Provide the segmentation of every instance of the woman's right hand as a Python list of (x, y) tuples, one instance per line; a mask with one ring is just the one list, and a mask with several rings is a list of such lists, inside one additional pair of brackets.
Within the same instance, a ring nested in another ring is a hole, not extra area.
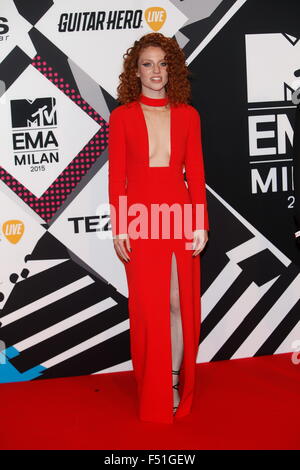
[(131, 251), (130, 242), (128, 235), (129, 234), (119, 234), (114, 237), (114, 247), (118, 256), (122, 259), (120, 260), (130, 261), (130, 259), (127, 252)]

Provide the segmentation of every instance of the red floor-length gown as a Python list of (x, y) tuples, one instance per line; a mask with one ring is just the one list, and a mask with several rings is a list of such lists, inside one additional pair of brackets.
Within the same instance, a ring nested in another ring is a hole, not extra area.
[[(200, 335), (200, 255), (192, 256), (192, 238), (187, 238), (185, 233), (179, 238), (174, 237), (165, 238), (161, 237), (162, 231), (159, 227), (159, 237), (151, 238), (151, 204), (180, 204), (181, 208), (185, 203), (192, 207), (192, 230), (201, 229), (208, 229), (208, 221), (202, 148), (200, 117), (198, 112), (193, 106), (186, 104), (170, 105), (170, 159), (169, 166), (149, 166), (149, 140), (147, 124), (141, 102), (150, 105), (154, 99), (141, 94), (137, 100), (117, 107), (111, 113), (109, 123), (109, 202), (115, 209), (116, 218), (111, 215), (112, 235), (128, 233), (132, 250), (129, 254), (130, 262), (123, 261), (127, 275), (130, 330), (131, 356), (138, 389), (138, 412), (140, 420), (164, 423), (173, 423), (174, 419), (187, 415), (191, 410), (194, 393), (196, 360)], [(173, 416), (172, 353), (170, 313), (170, 296), (171, 260), (173, 251), (176, 257), (180, 300), (181, 321), (184, 351), (179, 380), (180, 403), (175, 416)], [(119, 203), (126, 195), (128, 211), (133, 203), (141, 203), (149, 210), (147, 218), (149, 226), (148, 236), (143, 238), (130, 238), (130, 224), (139, 217), (140, 212), (128, 213), (123, 221), (124, 207)], [(196, 204), (202, 204), (204, 210), (201, 224), (196, 217)], [(162, 105), (168, 101), (168, 97), (156, 99), (155, 103)], [(184, 180), (183, 169), (185, 169), (188, 188)]]

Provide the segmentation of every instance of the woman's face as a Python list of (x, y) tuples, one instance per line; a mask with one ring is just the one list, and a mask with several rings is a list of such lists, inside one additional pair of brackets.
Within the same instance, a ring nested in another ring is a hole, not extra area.
[(145, 93), (146, 89), (150, 90), (157, 91), (163, 90), (168, 81), (167, 63), (164, 59), (165, 53), (160, 47), (154, 46), (149, 46), (142, 50), (139, 57), (138, 64), (137, 76), (140, 78), (142, 86), (142, 92)]

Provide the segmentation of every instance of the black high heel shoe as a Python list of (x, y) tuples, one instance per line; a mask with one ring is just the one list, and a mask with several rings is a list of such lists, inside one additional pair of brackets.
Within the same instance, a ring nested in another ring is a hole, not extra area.
[[(178, 375), (180, 374), (180, 370), (172, 370), (172, 374), (174, 375)], [(178, 386), (180, 385), (179, 380), (177, 383), (172, 386), (172, 387), (178, 391)], [(173, 406), (173, 415), (175, 414), (179, 405), (175, 406)]]

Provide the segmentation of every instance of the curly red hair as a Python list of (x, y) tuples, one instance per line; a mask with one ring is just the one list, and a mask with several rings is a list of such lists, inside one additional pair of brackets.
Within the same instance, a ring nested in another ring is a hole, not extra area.
[(191, 73), (187, 67), (183, 50), (179, 46), (176, 40), (170, 37), (167, 37), (160, 33), (150, 33), (143, 36), (138, 40), (135, 40), (134, 45), (127, 50), (123, 57), (124, 61), (123, 66), (123, 72), (119, 75), (120, 83), (117, 88), (117, 100), (122, 104), (126, 104), (136, 100), (140, 94), (142, 89), (140, 79), (135, 75), (138, 67), (138, 61), (140, 53), (143, 49), (149, 46), (155, 46), (160, 47), (165, 53), (165, 57), (167, 62), (168, 78), (168, 82), (165, 87), (170, 104), (174, 104), (187, 103), (191, 101), (191, 85), (189, 79)]

